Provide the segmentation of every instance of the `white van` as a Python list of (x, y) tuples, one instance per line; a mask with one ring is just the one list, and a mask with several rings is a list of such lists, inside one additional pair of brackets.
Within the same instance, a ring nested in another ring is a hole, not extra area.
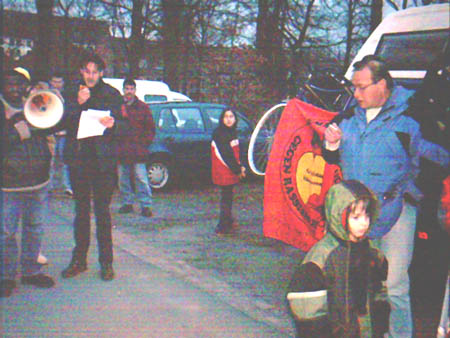
[(352, 77), (353, 63), (362, 59), (365, 55), (374, 54), (384, 58), (389, 65), (391, 76), (396, 79), (422, 80), (428, 67), (445, 48), (449, 48), (450, 24), (450, 3), (413, 7), (393, 13), (387, 16), (372, 33), (360, 49), (344, 76), (348, 79)]
[[(176, 92), (170, 90), (169, 86), (165, 83), (160, 81), (140, 80), (135, 80), (136, 84), (136, 96), (141, 100), (147, 103), (161, 102), (172, 101), (183, 101), (181, 102), (192, 101), (189, 97), (183, 94)], [(114, 78), (103, 78), (104, 82), (109, 84), (120, 91), (123, 95), (123, 83), (124, 79)]]

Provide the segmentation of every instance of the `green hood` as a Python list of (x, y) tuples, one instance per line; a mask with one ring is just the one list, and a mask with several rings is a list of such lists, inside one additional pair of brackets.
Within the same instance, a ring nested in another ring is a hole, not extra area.
[(325, 202), (325, 214), (328, 226), (328, 230), (337, 237), (343, 240), (349, 240), (348, 232), (344, 227), (342, 223), (342, 216), (345, 209), (353, 202), (364, 197), (368, 197), (373, 201), (369, 204), (369, 208), (372, 208), (371, 212), (372, 216), (370, 224), (374, 224), (379, 214), (379, 203), (374, 193), (360, 182), (355, 180), (346, 180), (332, 186), (328, 191)]

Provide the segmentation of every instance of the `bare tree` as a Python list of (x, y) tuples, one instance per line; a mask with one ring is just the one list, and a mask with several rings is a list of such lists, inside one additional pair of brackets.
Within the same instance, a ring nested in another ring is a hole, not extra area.
[(162, 35), (162, 43), (164, 66), (164, 78), (171, 88), (178, 88), (180, 73), (179, 61), (182, 55), (184, 47), (182, 43), (183, 41), (183, 29), (187, 29), (183, 25), (183, 19), (187, 13), (185, 3), (183, 0), (162, 0), (161, 2), (163, 17), (163, 23), (161, 31)]
[(132, 3), (133, 3), (131, 19), (131, 35), (129, 39), (129, 48), (128, 52), (129, 64), (130, 75), (134, 77), (139, 75), (139, 64), (143, 50), (142, 49), (144, 39), (143, 34), (143, 18), (144, 0), (133, 0)]
[(298, 82), (300, 75), (301, 65), (305, 65), (305, 51), (308, 47), (306, 43), (308, 39), (308, 31), (313, 24), (312, 20), (315, 0), (308, 0), (306, 4), (296, 3), (291, 3), (289, 9), (287, 19), (287, 24), (285, 29), (283, 32), (285, 38), (285, 42), (288, 48), (290, 56), (289, 83), (289, 92), (290, 96), (296, 96), (298, 89)]
[(52, 48), (53, 29), (52, 21), (53, 15), (52, 13), (54, 4), (53, 0), (36, 0), (37, 17), (38, 17), (37, 37), (35, 51), (36, 58), (35, 59), (35, 69), (36, 77), (40, 79), (47, 79), (49, 74), (49, 64)]
[(261, 56), (265, 59), (265, 63), (262, 67), (259, 73), (264, 83), (274, 98), (279, 100), (286, 95), (285, 85), (286, 73), (286, 63), (283, 50), (283, 35), (287, 5), (287, 0), (258, 0), (258, 12), (257, 23), (256, 40), (255, 45)]
[[(218, 4), (216, 0), (206, 0), (201, 3), (201, 8), (198, 13), (194, 18), (196, 28), (195, 37), (193, 37), (192, 49), (195, 56), (195, 62), (189, 63), (185, 63), (184, 75), (185, 85), (184, 91), (187, 92), (192, 91), (188, 94), (195, 100), (201, 100), (202, 96), (202, 89), (204, 84), (205, 68), (204, 64), (207, 60), (207, 49), (209, 44), (213, 42), (213, 37), (211, 33), (214, 25), (216, 9)], [(188, 74), (190, 75), (188, 80)]]
[(56, 63), (56, 67), (60, 68), (60, 70), (68, 70), (70, 65), (71, 49), (70, 47), (72, 43), (72, 27), (70, 24), (70, 13), (75, 4), (75, 0), (66, 1), (58, 0), (56, 4), (55, 10), (60, 13), (62, 13), (62, 19), (63, 23), (61, 32), (62, 40), (63, 47), (60, 54), (56, 55), (57, 60)]

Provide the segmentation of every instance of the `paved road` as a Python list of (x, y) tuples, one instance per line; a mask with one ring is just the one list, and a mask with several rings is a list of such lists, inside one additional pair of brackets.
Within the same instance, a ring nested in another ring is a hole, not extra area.
[[(53, 195), (50, 201), (51, 208), (43, 250), (50, 260), (48, 272), (57, 278), (57, 287), (51, 290), (38, 290), (21, 286), (12, 298), (0, 300), (2, 332), (5, 337), (89, 336), (102, 337), (292, 337), (295, 333), (284, 302), (285, 290), (293, 269), (303, 256), (300, 250), (262, 236), (262, 211), (263, 183), (252, 181), (236, 188), (234, 208), (236, 218), (240, 226), (235, 235), (218, 238), (214, 233), (218, 213), (219, 193), (213, 186), (188, 187), (154, 195), (154, 217), (150, 219), (142, 217), (138, 213), (123, 215), (116, 213), (120, 206), (115, 195), (112, 206), (114, 233), (116, 279), (110, 283), (99, 281), (95, 235), (93, 237), (89, 259), (90, 270), (81, 276), (68, 280), (61, 279), (58, 274), (69, 262), (72, 245), (71, 224), (73, 216), (71, 200), (61, 194)], [(416, 322), (421, 331), (416, 337), (430, 337), (436, 323), (438, 306), (425, 306), (415, 298)], [(426, 293), (422, 299), (432, 299)]]
[[(119, 206), (115, 198), (112, 208), (115, 227), (114, 231), (116, 279), (109, 283), (102, 282), (98, 276), (97, 252), (96, 245), (91, 245), (88, 272), (73, 279), (64, 280), (59, 277), (59, 273), (69, 261), (72, 246), (71, 221), (73, 216), (71, 200), (61, 195), (54, 195), (50, 200), (51, 207), (43, 249), (50, 261), (47, 272), (58, 280), (56, 287), (50, 290), (38, 290), (20, 285), (12, 297), (0, 300), (2, 336), (9, 337), (85, 336), (104, 337), (288, 337), (293, 335), (293, 328), (288, 315), (270, 302), (271, 297), (260, 296), (260, 286), (252, 285), (250, 294), (245, 288), (252, 280), (240, 281), (236, 272), (247, 266), (249, 276), (257, 268), (246, 265), (257, 264), (260, 254), (251, 257), (245, 251), (250, 250), (240, 237), (252, 235), (243, 230), (237, 237), (220, 239), (213, 235), (214, 216), (217, 196), (212, 196), (204, 190), (191, 191), (155, 195), (155, 217), (149, 220), (138, 215), (120, 215), (116, 213)], [(216, 264), (219, 259), (227, 266), (214, 272), (211, 267)], [(189, 194), (200, 196), (198, 200)]]

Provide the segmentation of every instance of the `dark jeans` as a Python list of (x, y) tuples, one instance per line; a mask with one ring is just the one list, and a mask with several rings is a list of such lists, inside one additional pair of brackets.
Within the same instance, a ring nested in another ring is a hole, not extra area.
[(232, 211), (233, 189), (233, 185), (226, 186), (221, 186), (221, 192), (220, 215), (219, 224), (218, 226), (220, 230), (230, 230), (232, 227)]
[(100, 172), (94, 160), (93, 162), (86, 163), (81, 167), (70, 167), (70, 175), (75, 203), (74, 237), (75, 243), (72, 259), (86, 262), (87, 254), (90, 242), (90, 222), (91, 200), (93, 195), (95, 217), (96, 221), (96, 233), (99, 251), (99, 261), (101, 265), (113, 263), (112, 234), (112, 230), (110, 210), (110, 205), (115, 185), (115, 172)]

